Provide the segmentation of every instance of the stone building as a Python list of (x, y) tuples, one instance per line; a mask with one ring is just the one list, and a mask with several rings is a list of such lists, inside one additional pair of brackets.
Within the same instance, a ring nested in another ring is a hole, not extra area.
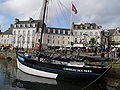
[[(100, 45), (101, 41), (101, 35), (100, 33), (102, 29), (102, 27), (95, 24), (96, 23), (74, 24), (74, 23), (72, 24), (73, 28), (72, 30), (63, 28), (47, 27), (45, 25), (45, 28), (43, 36), (43, 46), (51, 48), (57, 48), (62, 47), (71, 46), (71, 42), (73, 42), (75, 44), (84, 44), (84, 46), (87, 46), (89, 43), (91, 38), (95, 38), (95, 39)], [(10, 28), (11, 32), (8, 37), (10, 36), (10, 37), (7, 41), (7, 43), (12, 44), (12, 45), (14, 48), (17, 47), (22, 48), (22, 47), (27, 49), (27, 48), (31, 49), (39, 46), (39, 40), (41, 35), (41, 31), (42, 21), (34, 20), (31, 17), (29, 20), (23, 21), (18, 20), (20, 19), (15, 19), (15, 23), (13, 24), (11, 24)], [(0, 44), (6, 43), (6, 40), (3, 40), (1, 34), (0, 35), (0, 39), (2, 43)], [(39, 27), (40, 27), (37, 32), (37, 27), (39, 21)], [(7, 37), (3, 38), (5, 39), (5, 38), (7, 39)], [(8, 41), (9, 40), (9, 43)]]
[(4, 32), (0, 32), (0, 46), (12, 46), (12, 29), (10, 27), (8, 30)]
[[(32, 48), (37, 47), (39, 46), (39, 42), (38, 42), (40, 38), (41, 32), (42, 21), (40, 21), (40, 27), (38, 31), (35, 30), (37, 30), (36, 27), (37, 29), (38, 20), (33, 20), (31, 17), (29, 20), (25, 21), (21, 21), (18, 19), (16, 19), (14, 24), (11, 25), (12, 29), (13, 36), (13, 40), (12, 41), (13, 47), (18, 47), (16, 46), (23, 48), (21, 47), (26, 48)], [(64, 47), (69, 44), (70, 44), (70, 30), (68, 29), (58, 28), (46, 27), (44, 31), (45, 31), (43, 35), (43, 42), (42, 44), (48, 47), (59, 47), (63, 46)]]
[(12, 29), (13, 39), (12, 41), (13, 47), (18, 47), (16, 46), (23, 48), (21, 47), (26, 48), (32, 48), (34, 45), (34, 37), (36, 30), (36, 28), (38, 20), (33, 20), (31, 17), (29, 20), (25, 21), (20, 21), (19, 19), (15, 19), (15, 23), (11, 25)]
[(102, 30), (102, 26), (95, 25), (97, 24), (95, 23), (86, 23), (82, 24), (84, 23), (79, 24), (75, 24), (73, 23), (72, 27), (73, 25), (73, 31), (74, 43), (80, 43), (85, 45), (86, 47), (90, 42), (91, 38), (95, 38), (96, 42), (100, 44), (101, 42), (101, 34), (100, 34)]

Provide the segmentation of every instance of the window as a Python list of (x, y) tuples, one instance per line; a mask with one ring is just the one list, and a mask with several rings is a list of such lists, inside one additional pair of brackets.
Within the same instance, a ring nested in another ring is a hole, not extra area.
[(6, 43), (6, 40), (4, 40), (4, 43)]
[(23, 31), (23, 35), (25, 35), (25, 31)]
[(68, 43), (69, 44), (70, 44), (69, 40)]
[(30, 37), (27, 37), (27, 43), (30, 43)]
[(80, 32), (80, 36), (82, 36), (82, 32)]
[(64, 40), (63, 43), (64, 45)]
[(65, 29), (65, 34), (69, 35), (68, 34), (68, 31), (66, 30)]
[(50, 33), (53, 33), (53, 30), (51, 28)]
[(30, 27), (33, 27), (32, 23), (31, 25), (30, 23)]
[(60, 34), (63, 34), (63, 30), (60, 30)]
[(23, 35), (23, 44), (25, 41), (25, 37)]
[(48, 33), (50, 33), (50, 29), (48, 29)]
[(48, 38), (47, 42), (50, 43), (50, 40)]
[(15, 36), (14, 38), (14, 43), (15, 41)]
[(80, 26), (80, 29), (83, 29), (83, 26)]
[(95, 35), (98, 36), (98, 32), (95, 32)]
[(75, 26), (75, 29), (77, 29), (77, 26)]
[(93, 36), (93, 34), (94, 33), (90, 32), (90, 36)]
[(14, 35), (16, 35), (16, 31), (14, 31)]
[(53, 43), (54, 45), (54, 41), (53, 39)]
[(30, 35), (30, 31), (28, 31), (28, 35)]
[(35, 30), (33, 30), (33, 34), (35, 34)]
[(9, 40), (7, 40), (7, 44), (9, 44)]
[(21, 25), (20, 23), (20, 27), (23, 27), (22, 23)]
[(78, 29), (80, 29), (80, 26), (78, 26)]
[(59, 45), (59, 40), (58, 43)]
[(63, 34), (65, 34), (65, 30), (63, 30)]
[(60, 30), (58, 30), (58, 34), (60, 34)]
[(55, 30), (55, 34), (58, 34), (58, 30)]
[(55, 33), (55, 29), (53, 29), (53, 33)]
[(18, 34), (20, 34), (20, 31), (18, 31)]
[(75, 32), (75, 36), (77, 36), (77, 32)]
[(75, 43), (77, 43), (77, 38), (75, 38)]

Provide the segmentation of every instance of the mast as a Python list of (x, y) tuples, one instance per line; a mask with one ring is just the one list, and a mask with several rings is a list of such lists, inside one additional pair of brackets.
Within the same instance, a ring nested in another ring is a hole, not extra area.
[(39, 41), (39, 51), (43, 50), (42, 49), (42, 41), (43, 35), (45, 24), (45, 22), (46, 10), (48, 0), (45, 0), (45, 4), (43, 14), (42, 26), (41, 35)]

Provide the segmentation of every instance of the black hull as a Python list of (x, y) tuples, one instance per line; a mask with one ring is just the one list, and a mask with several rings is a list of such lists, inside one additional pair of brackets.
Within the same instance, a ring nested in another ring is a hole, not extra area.
[[(68, 79), (77, 79), (86, 78), (91, 79), (96, 78), (103, 74), (108, 68), (102, 67), (101, 68), (95, 67), (78, 67), (70, 66), (59, 64), (55, 64), (43, 62), (41, 62), (33, 60), (28, 60), (28, 58), (23, 57), (19, 55), (17, 57), (19, 62), (23, 65), (25, 65), (25, 66), (33, 69), (42, 71), (51, 73), (56, 74), (57, 74), (57, 77), (54, 79), (65, 79), (63, 78)], [(27, 73), (26, 71), (25, 73)]]

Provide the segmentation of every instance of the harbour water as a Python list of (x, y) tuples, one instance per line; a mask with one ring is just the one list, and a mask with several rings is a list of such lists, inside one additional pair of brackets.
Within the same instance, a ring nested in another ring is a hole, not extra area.
[[(16, 68), (16, 64), (15, 60), (10, 61), (6, 60), (0, 60), (0, 90), (80, 90), (88, 84), (91, 82), (87, 81), (87, 82), (84, 80), (79, 80), (75, 81), (71, 80), (72, 81), (68, 80), (56, 80), (58, 81), (51, 79), (44, 78), (40, 77), (37, 77), (26, 74), (22, 72)], [(116, 87), (111, 87), (107, 85), (106, 85), (105, 81), (101, 81), (103, 82), (98, 82), (91, 85), (87, 88), (84, 90), (120, 90), (120, 88)]]

